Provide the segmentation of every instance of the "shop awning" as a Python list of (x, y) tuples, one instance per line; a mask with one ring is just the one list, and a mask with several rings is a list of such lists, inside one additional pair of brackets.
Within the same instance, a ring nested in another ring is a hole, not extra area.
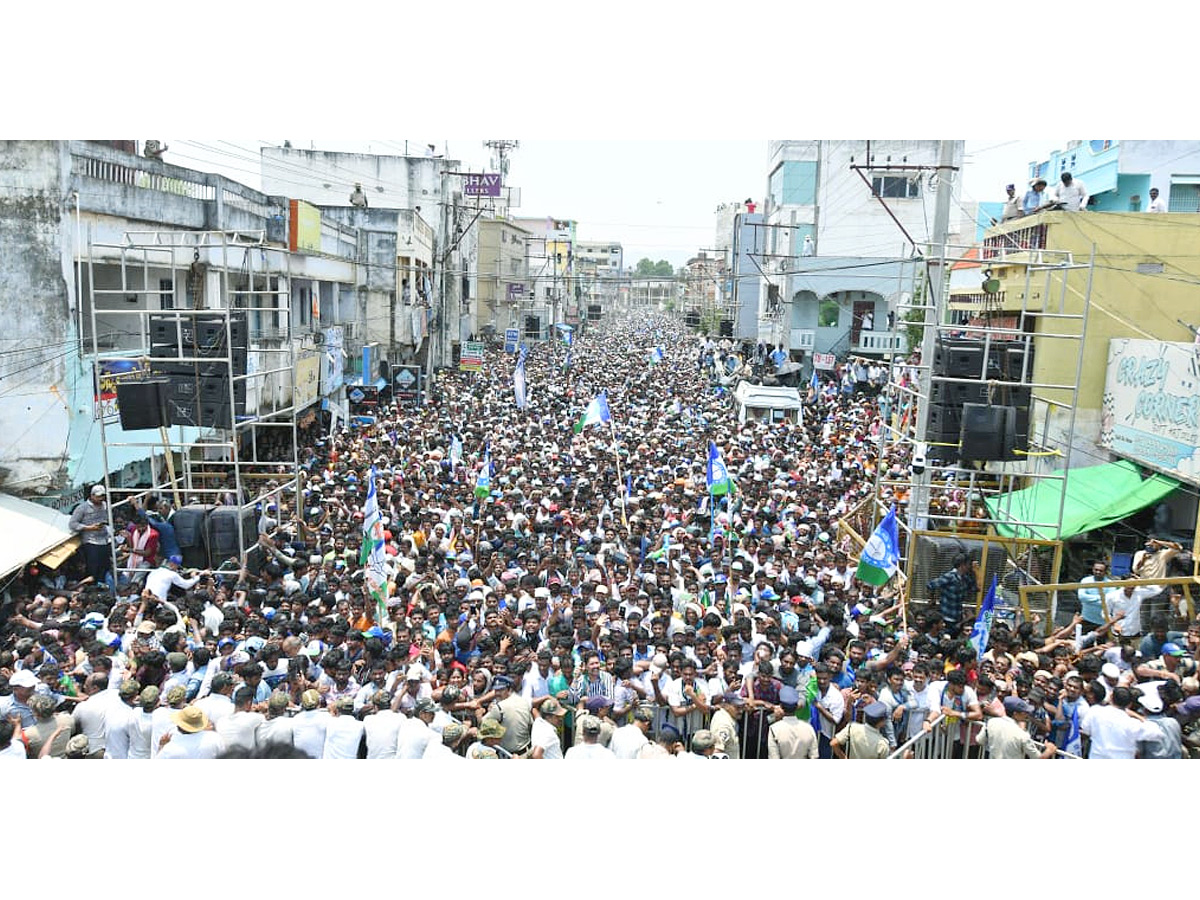
[(51, 557), (52, 552), (76, 539), (68, 527), (70, 516), (51, 508), (6, 494), (0, 493), (0, 534), (4, 535), (4, 539), (0, 544), (0, 578), (5, 577), (30, 562), (44, 557), (57, 558), (57, 554)]
[[(1030, 487), (985, 501), (991, 518), (1016, 522), (1046, 523), (1056, 521), (1062, 504), (1062, 525), (1058, 535), (1041, 533), (1041, 537), (1065, 539), (1115, 522), (1163, 498), (1179, 486), (1177, 480), (1158, 474), (1143, 479), (1134, 463), (1123, 460), (1107, 464), (1071, 469), (1066, 482), (1066, 498), (1063, 504), (1063, 481), (1043, 479)], [(1019, 530), (1013, 526), (998, 524), (995, 529), (1001, 536), (1012, 537)], [(1027, 529), (1019, 529), (1026, 536)]]

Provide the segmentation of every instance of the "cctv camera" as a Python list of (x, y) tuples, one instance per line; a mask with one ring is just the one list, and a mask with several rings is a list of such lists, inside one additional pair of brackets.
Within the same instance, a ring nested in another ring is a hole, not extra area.
[(926, 465), (926, 444), (923, 442), (917, 442), (914, 446), (911, 467), (914, 474), (919, 475), (924, 472)]

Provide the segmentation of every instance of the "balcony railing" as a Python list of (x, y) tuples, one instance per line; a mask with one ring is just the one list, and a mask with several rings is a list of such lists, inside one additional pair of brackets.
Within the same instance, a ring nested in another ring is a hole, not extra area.
[(981, 251), (981, 259), (986, 260), (1003, 260), (1008, 254), (1031, 250), (1041, 250), (1046, 248), (1047, 225), (1043, 223), (1017, 229), (985, 238)]
[(967, 293), (952, 292), (948, 302), (956, 304), (987, 305), (1002, 305), (1005, 300), (1006, 291), (1000, 291), (993, 293), (979, 291)]
[(895, 333), (888, 331), (861, 331), (853, 345), (854, 351), (872, 353), (907, 353), (907, 336), (902, 333)]

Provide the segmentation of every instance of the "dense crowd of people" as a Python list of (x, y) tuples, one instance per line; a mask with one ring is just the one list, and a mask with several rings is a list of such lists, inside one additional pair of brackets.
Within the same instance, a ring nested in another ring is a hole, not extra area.
[[(422, 409), (389, 407), (302, 447), (299, 488), (259, 514), (257, 544), (234, 565), (186, 572), (165, 499), (147, 497), (120, 540), (144, 566), (138, 577), (107, 578), (89, 533), (108, 541), (103, 487), (76, 512), (84, 542), (91, 579), (31, 577), (20, 584), (0, 655), (0, 758), (91, 758), (802, 759), (920, 755), (937, 741), (945, 757), (1179, 758), (1188, 755), (1200, 709), (1195, 663), (1200, 631), (1194, 623), (1172, 633), (1167, 610), (1155, 615), (1144, 638), (1122, 614), (1045, 635), (1037, 620), (997, 624), (982, 655), (969, 642), (978, 588), (974, 561), (965, 558), (929, 585), (940, 602), (907, 609), (894, 583), (879, 588), (856, 578), (857, 548), (839, 534), (838, 520), (876, 492), (876, 472), (899, 479), (908, 463), (905, 443), (880, 452), (882, 425), (901, 401), (859, 360), (806, 389), (803, 419), (739, 424), (730, 399), (733, 343), (695, 337), (664, 317), (615, 322), (572, 343), (540, 343), (525, 355), (525, 404), (514, 401), (512, 356), (490, 350), (482, 372), (443, 372)], [(732, 477), (733, 489), (715, 497), (708, 488), (710, 442)], [(611, 419), (575, 430), (587, 406), (603, 394)], [(380, 547), (363, 537), (375, 504), (383, 527)]]

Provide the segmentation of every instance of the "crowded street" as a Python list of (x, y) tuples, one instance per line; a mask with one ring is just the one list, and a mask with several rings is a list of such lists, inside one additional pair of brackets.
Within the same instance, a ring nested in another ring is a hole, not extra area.
[[(985, 647), (971, 645), (973, 606), (950, 619), (930, 607), (907, 609), (896, 579), (859, 579), (859, 548), (839, 533), (838, 520), (873, 494), (877, 467), (898, 471), (908, 460), (891, 454), (879, 460), (880, 407), (895, 387), (828, 375), (806, 385), (800, 420), (738, 422), (728, 374), (741, 367), (743, 347), (690, 332), (675, 318), (654, 313), (609, 321), (571, 339), (540, 342), (511, 354), (489, 346), (479, 372), (442, 370), (424, 406), (405, 409), (387, 400), (330, 434), (311, 429), (301, 450), (300, 492), (259, 513), (257, 546), (229, 566), (191, 571), (156, 532), (157, 555), (144, 578), (104, 583), (34, 583), (8, 623), (0, 665), (0, 758), (651, 759), (829, 759), (921, 756), (1012, 758), (1181, 758), (1198, 709), (1195, 661), (1200, 629), (1155, 620), (1137, 646), (1110, 623), (1076, 644), (1071, 624), (1047, 638), (1023, 621), (993, 629)], [(127, 508), (120, 515), (133, 529), (169, 520)]]

